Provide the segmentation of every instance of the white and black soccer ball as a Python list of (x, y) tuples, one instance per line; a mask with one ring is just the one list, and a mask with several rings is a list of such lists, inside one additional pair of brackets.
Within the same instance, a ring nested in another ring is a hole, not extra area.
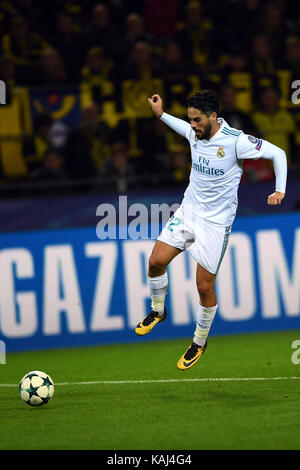
[(54, 385), (53, 381), (49, 375), (41, 371), (31, 371), (24, 376), (21, 380), (19, 386), (19, 392), (22, 400), (29, 405), (34, 406), (38, 406), (43, 405), (49, 402), (52, 398), (54, 394)]

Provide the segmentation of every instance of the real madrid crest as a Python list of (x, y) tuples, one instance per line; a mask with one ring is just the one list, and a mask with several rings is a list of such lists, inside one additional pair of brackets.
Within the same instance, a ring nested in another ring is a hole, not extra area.
[(225, 156), (225, 152), (223, 147), (219, 147), (217, 153), (217, 157), (219, 158), (223, 158)]

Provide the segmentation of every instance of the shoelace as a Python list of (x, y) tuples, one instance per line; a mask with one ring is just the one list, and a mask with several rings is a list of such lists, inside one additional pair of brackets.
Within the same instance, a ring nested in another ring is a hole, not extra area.
[(146, 326), (147, 326), (152, 323), (157, 315), (157, 313), (153, 311), (150, 312), (150, 313), (143, 322), (143, 325)]
[(190, 360), (191, 359), (195, 356), (198, 351), (198, 349), (200, 346), (193, 342), (192, 344), (184, 356), (186, 360)]

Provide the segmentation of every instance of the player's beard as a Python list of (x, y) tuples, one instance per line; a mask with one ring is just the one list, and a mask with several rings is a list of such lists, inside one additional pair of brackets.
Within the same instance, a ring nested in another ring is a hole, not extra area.
[(210, 122), (211, 121), (209, 121), (203, 131), (201, 131), (201, 134), (196, 134), (197, 139), (202, 140), (208, 140), (210, 136), (212, 130), (212, 126)]

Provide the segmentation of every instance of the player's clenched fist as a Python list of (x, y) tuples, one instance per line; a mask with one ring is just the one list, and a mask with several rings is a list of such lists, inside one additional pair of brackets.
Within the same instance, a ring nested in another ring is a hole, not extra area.
[(154, 113), (157, 117), (160, 117), (163, 113), (163, 102), (161, 98), (158, 94), (154, 94), (151, 98), (148, 98), (148, 101)]
[(285, 196), (285, 194), (281, 192), (275, 191), (277, 192), (275, 192), (268, 196), (268, 205), (280, 205), (282, 200)]

